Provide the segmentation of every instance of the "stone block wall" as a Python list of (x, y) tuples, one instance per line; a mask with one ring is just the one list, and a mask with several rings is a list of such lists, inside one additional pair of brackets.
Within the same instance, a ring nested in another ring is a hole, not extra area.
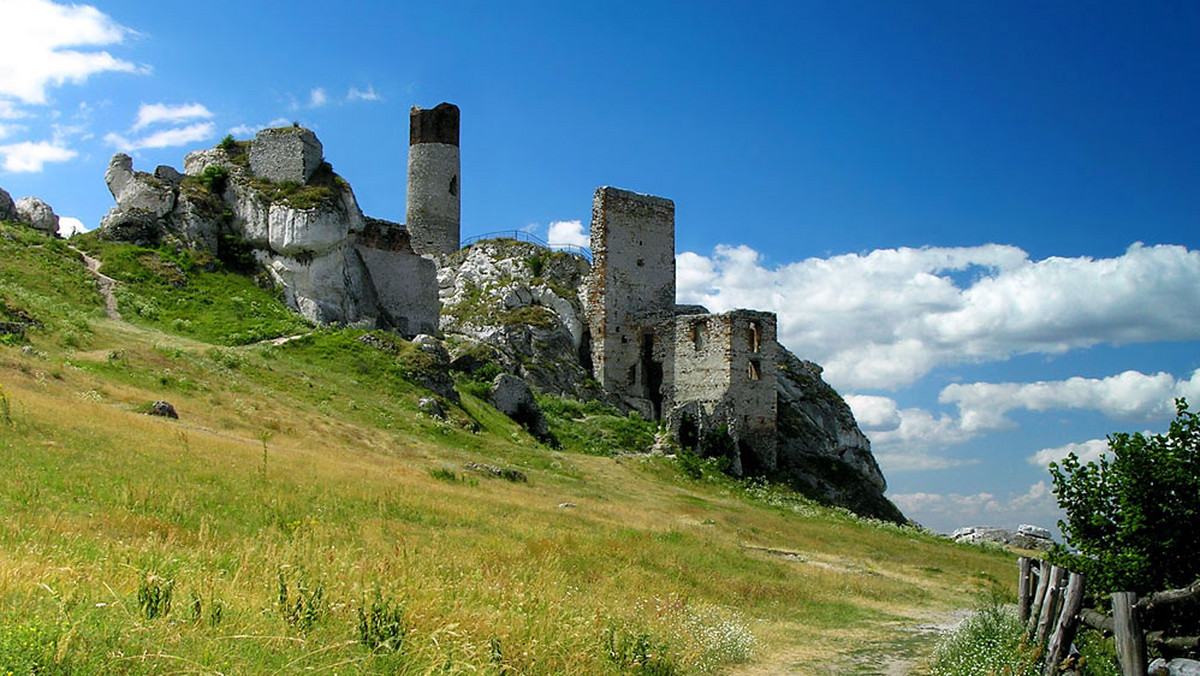
[(286, 127), (275, 129), (266, 129), (259, 131), (251, 145), (249, 155), (251, 171), (255, 176), (276, 182), (293, 181), (305, 185), (324, 161), (322, 144), (312, 131), (301, 127)]
[(672, 402), (675, 341), (674, 317), (675, 297), (674, 207), (672, 200), (601, 186), (594, 194), (591, 225), (592, 273), (588, 290), (588, 321), (592, 344), (593, 372), (604, 389), (623, 397), (627, 403), (653, 419), (659, 419)]
[(776, 420), (777, 416), (776, 365), (776, 316), (772, 313), (747, 310), (735, 310), (724, 314), (689, 314), (676, 316), (674, 362), (674, 402), (668, 418), (672, 428), (678, 436), (684, 415), (690, 416), (700, 431), (713, 430), (724, 424), (738, 447), (739, 471), (756, 473), (776, 467)]
[(406, 223), (414, 250), (421, 254), (446, 254), (458, 251), (460, 242), (461, 214), (461, 192), (459, 138), (459, 109), (452, 104), (443, 103), (430, 110), (413, 107), (410, 112), (410, 144), (408, 161)]

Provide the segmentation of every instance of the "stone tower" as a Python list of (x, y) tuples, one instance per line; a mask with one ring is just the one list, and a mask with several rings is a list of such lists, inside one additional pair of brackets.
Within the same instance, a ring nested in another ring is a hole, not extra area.
[(410, 112), (410, 143), (408, 163), (406, 225), (410, 235), (413, 249), (419, 254), (443, 254), (458, 251), (460, 240), (460, 167), (459, 130), (460, 112), (457, 106), (449, 103), (442, 103), (431, 109), (426, 110), (414, 106)]
[(602, 186), (596, 190), (592, 206), (591, 245), (593, 261), (589, 290), (588, 314), (594, 375), (604, 389), (618, 395), (649, 419), (659, 419), (672, 400), (675, 297), (674, 204), (671, 200)]

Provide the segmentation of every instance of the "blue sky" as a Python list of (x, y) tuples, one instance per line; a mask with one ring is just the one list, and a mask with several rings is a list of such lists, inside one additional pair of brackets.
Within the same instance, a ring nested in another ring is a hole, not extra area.
[(113, 151), (129, 152), (143, 171), (162, 163), (181, 168), (185, 152), (214, 144), (227, 133), (248, 139), (258, 127), (299, 122), (316, 130), (335, 169), (350, 181), (366, 214), (403, 221), (408, 108), (452, 101), (462, 108), (463, 236), (524, 227), (566, 243), (585, 236), (593, 188), (613, 185), (676, 200), (679, 298), (721, 310), (749, 306), (778, 312), (785, 346), (825, 366), (827, 379), (849, 399), (887, 474), (890, 495), (911, 517), (939, 531), (970, 524), (1052, 523), (1057, 517), (1044, 463), (1069, 449), (1095, 455), (1110, 431), (1164, 430), (1176, 395), (1200, 400), (1200, 161), (1200, 5), (1188, 2), (845, 2), (369, 3), (253, 2), (57, 4), (48, 0), (0, 0), (0, 185), (16, 198), (34, 194), (90, 229), (112, 204), (102, 174)]

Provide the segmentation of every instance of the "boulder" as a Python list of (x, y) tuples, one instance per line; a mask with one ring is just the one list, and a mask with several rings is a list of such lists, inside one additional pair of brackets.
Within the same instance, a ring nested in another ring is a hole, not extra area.
[(9, 193), (0, 187), (0, 220), (13, 221), (17, 220), (18, 218), (14, 203)]
[(537, 439), (547, 441), (551, 438), (544, 415), (539, 406), (529, 385), (521, 379), (510, 374), (500, 374), (494, 380), (489, 395), (489, 402), (497, 409), (524, 427)]
[(178, 415), (176, 410), (173, 405), (165, 401), (160, 400), (152, 403), (146, 411), (148, 415), (178, 419)]
[(16, 202), (15, 207), (20, 219), (27, 223), (36, 230), (51, 236), (57, 236), (59, 225), (59, 218), (48, 204), (36, 197), (24, 197)]
[(431, 397), (422, 397), (418, 403), (418, 409), (423, 413), (437, 419), (446, 419), (446, 413), (444, 409), (436, 399)]
[(1029, 524), (1020, 524), (1017, 529), (1019, 534), (1029, 537), (1050, 540), (1052, 537), (1050, 530), (1046, 528)]

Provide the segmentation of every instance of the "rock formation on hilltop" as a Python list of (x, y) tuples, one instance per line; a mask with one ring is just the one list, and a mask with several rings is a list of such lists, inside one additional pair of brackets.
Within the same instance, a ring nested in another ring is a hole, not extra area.
[(167, 243), (209, 251), (227, 260), (246, 252), (264, 267), (294, 309), (313, 322), (355, 324), (394, 329), (408, 337), (437, 330), (436, 265), (414, 253), (402, 225), (363, 216), (350, 186), (323, 159), (320, 141), (307, 128), (291, 127), (260, 131), (253, 142), (224, 142), (216, 148), (187, 154), (183, 172), (161, 165), (152, 173), (135, 171), (129, 155), (114, 154), (104, 179), (118, 204), (101, 220), (102, 237), (145, 245)]

